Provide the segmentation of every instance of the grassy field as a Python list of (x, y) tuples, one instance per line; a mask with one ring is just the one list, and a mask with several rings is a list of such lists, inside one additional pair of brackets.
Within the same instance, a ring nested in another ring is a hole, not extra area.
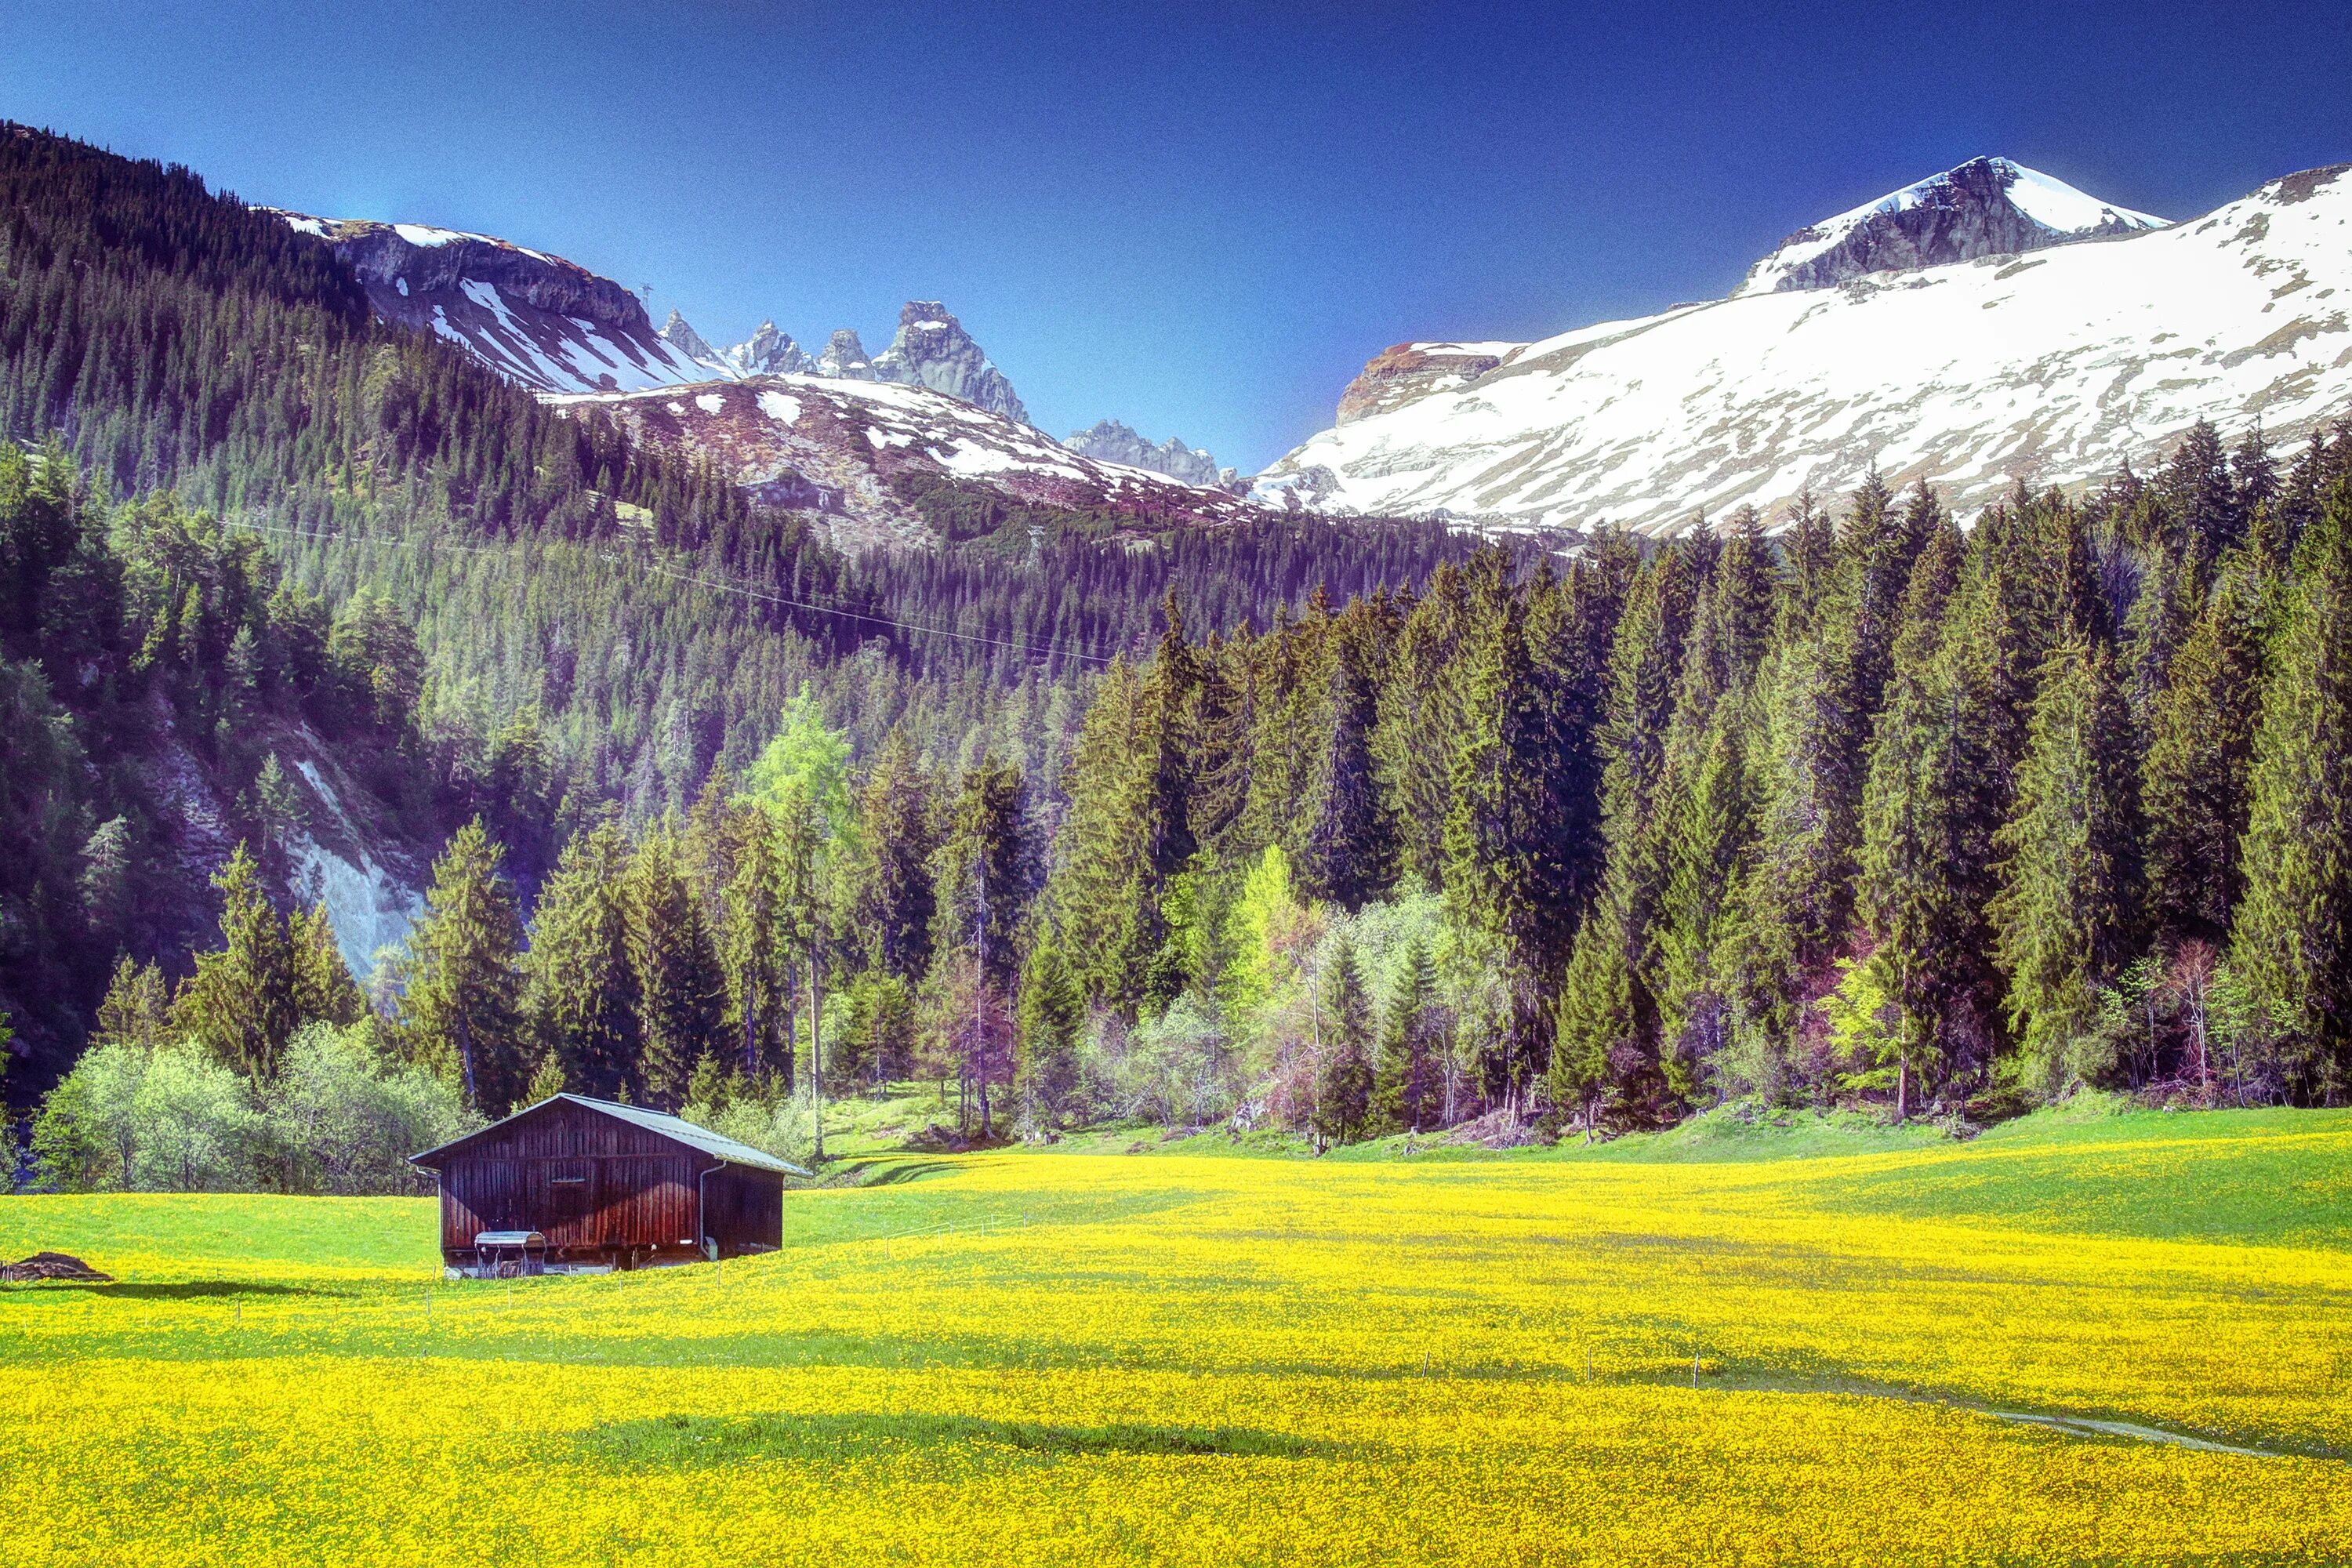
[[(0, 1293), (0, 1503), (13, 1563), (415, 1562), (1629, 1563), (2344, 1563), (2352, 1518), (2352, 1114), (2260, 1112), (2030, 1119), (1967, 1143), (1817, 1123), (1762, 1130), (1720, 1121), (1590, 1151), (1209, 1159), (1226, 1141), (1119, 1134), (1064, 1151), (874, 1161), (863, 1184), (789, 1194), (784, 1250), (714, 1268), (499, 1284), (438, 1283), (429, 1201), (125, 1196), (0, 1198), (0, 1257), (51, 1247), (88, 1256), (123, 1283)], [(2244, 1453), (2020, 1421), (2017, 1415), (2126, 1423)]]

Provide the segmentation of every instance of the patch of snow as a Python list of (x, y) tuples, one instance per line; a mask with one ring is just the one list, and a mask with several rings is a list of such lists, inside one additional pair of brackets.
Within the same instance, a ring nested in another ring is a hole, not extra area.
[(395, 277), (395, 287), (398, 293), (401, 297), (405, 298), (409, 296), (410, 290), (408, 281), (405, 276)]
[(762, 412), (771, 419), (777, 423), (789, 426), (797, 423), (803, 405), (798, 398), (772, 390), (764, 390), (759, 394), (758, 404)]
[(722, 408), (725, 401), (722, 395), (715, 392), (698, 395), (694, 399), (696, 405), (707, 414), (717, 415)]

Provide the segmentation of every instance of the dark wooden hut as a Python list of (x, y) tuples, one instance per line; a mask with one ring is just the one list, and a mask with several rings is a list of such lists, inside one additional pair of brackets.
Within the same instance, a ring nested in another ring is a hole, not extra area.
[(630, 1267), (773, 1249), (781, 1244), (782, 1189), (785, 1176), (807, 1174), (799, 1168), (676, 1117), (644, 1109), (562, 1093), (464, 1138), (413, 1156), (410, 1162), (437, 1174), (441, 1196), (441, 1242), (446, 1265), (462, 1268), (477, 1264), (475, 1238), (485, 1232), (542, 1232), (550, 1263)]

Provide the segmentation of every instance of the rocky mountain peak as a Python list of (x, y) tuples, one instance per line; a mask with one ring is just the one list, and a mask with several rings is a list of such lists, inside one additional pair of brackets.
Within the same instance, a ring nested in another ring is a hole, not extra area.
[(823, 376), (866, 381), (877, 380), (874, 367), (857, 332), (850, 329), (839, 329), (831, 333), (826, 348), (818, 362), (815, 374)]
[(1735, 297), (1789, 290), (1830, 288), (1874, 272), (1939, 266), (1985, 256), (2011, 254), (2083, 240), (2113, 237), (2165, 226), (2167, 220), (2101, 201), (2055, 178), (2000, 157), (1979, 157), (1842, 214), (1798, 230), (1752, 268)]
[(1233, 480), (1234, 469), (1221, 469), (1208, 450), (1188, 447), (1181, 438), (1172, 437), (1156, 447), (1123, 421), (1105, 418), (1087, 429), (1073, 433), (1062, 444), (1081, 456), (1161, 474), (1184, 483), (1208, 489), (1221, 488)]
[(747, 375), (809, 374), (817, 364), (789, 335), (781, 331), (771, 319), (761, 322), (749, 340), (729, 351), (729, 358)]
[(997, 370), (955, 317), (940, 301), (907, 301), (892, 345), (873, 360), (873, 379), (925, 386), (1024, 424), (1028, 422), (1025, 408), (1006, 377)]
[(667, 343), (696, 361), (708, 362), (717, 358), (717, 352), (685, 320), (677, 310), (672, 309), (659, 331), (659, 336)]

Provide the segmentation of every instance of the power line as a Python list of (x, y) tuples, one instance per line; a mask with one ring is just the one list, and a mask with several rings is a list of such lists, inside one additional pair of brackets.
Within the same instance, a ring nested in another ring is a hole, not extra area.
[[(595, 558), (615, 564), (629, 565), (678, 581), (773, 605), (882, 626), (911, 633), (943, 637), (1019, 651), (1036, 658), (1063, 658), (1105, 666), (1113, 661), (1111, 657), (1055, 644), (1035, 644), (873, 615), (835, 605), (817, 604), (783, 595), (747, 584), (671, 570), (651, 562), (634, 562), (615, 553), (598, 552)], [(414, 551), (430, 548), (491, 553), (501, 547), (462, 543), (438, 539), (425, 541), (402, 539), (379, 534), (327, 532), (268, 525), (240, 519), (230, 525), (255, 532), (314, 541), (341, 540), (363, 543), (391, 545)]]

